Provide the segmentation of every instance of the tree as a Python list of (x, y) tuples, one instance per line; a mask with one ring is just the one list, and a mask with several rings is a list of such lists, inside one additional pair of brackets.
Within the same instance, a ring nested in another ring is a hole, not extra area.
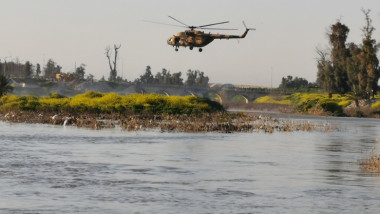
[(94, 75), (90, 74), (89, 74), (86, 79), (87, 81), (92, 82), (94, 81)]
[(41, 68), (39, 63), (37, 63), (36, 68), (36, 76), (39, 76), (41, 73)]
[(27, 60), (24, 66), (24, 78), (30, 78), (32, 76), (33, 72), (33, 65), (28, 61)]
[(47, 63), (45, 68), (44, 69), (44, 74), (45, 78), (49, 78), (54, 79), (56, 78), (56, 74), (62, 73), (61, 72), (62, 67), (58, 65), (51, 59), (49, 59)]
[(358, 57), (361, 63), (361, 68), (363, 71), (360, 77), (359, 81), (362, 80), (364, 88), (365, 84), (366, 98), (374, 97), (378, 90), (378, 82), (380, 75), (379, 61), (376, 55), (377, 53), (379, 44), (376, 44), (376, 40), (372, 38), (372, 34), (375, 29), (372, 25), (372, 21), (369, 16), (370, 10), (361, 9), (365, 16), (366, 24), (363, 28), (364, 37), (362, 43), (362, 51)]
[(379, 91), (378, 85), (378, 81), (380, 74), (379, 61), (376, 55), (378, 48), (378, 44), (376, 44), (376, 40), (372, 39), (372, 35), (374, 30), (375, 30), (371, 23), (373, 23), (369, 16), (370, 10), (362, 10), (365, 16), (366, 24), (362, 29), (364, 37), (361, 45), (357, 45), (353, 43), (349, 44), (350, 57), (349, 58), (346, 65), (349, 82), (352, 91), (351, 96), (356, 98), (360, 98), (369, 99), (372, 95), (372, 97)]
[(334, 25), (331, 26), (331, 31), (329, 34), (330, 45), (332, 46), (330, 55), (326, 52), (316, 49), (319, 56), (317, 67), (318, 67), (318, 77), (317, 81), (324, 89), (330, 93), (350, 93), (352, 97), (368, 99), (379, 91), (378, 82), (380, 75), (379, 61), (376, 54), (379, 46), (372, 37), (373, 31), (375, 30), (372, 25), (372, 21), (369, 16), (370, 10), (362, 10), (365, 16), (366, 25), (362, 29), (364, 37), (360, 46), (353, 43), (346, 44), (346, 40), (348, 35), (349, 30), (347, 26), (338, 22)]
[(331, 50), (330, 54), (317, 48), (317, 52), (319, 56), (317, 63), (318, 72), (317, 75), (317, 83), (326, 91), (331, 95), (333, 93), (338, 93), (342, 94), (350, 91), (350, 88), (348, 84), (348, 78), (346, 70), (346, 61), (349, 56), (349, 52), (346, 46), (346, 40), (349, 32), (349, 28), (343, 24), (338, 21), (336, 24), (330, 26), (330, 30), (327, 34), (329, 38), (329, 42), (331, 46)]
[(86, 65), (85, 64), (81, 64), (77, 69), (76, 67), (75, 75), (78, 80), (84, 80), (85, 70)]
[(156, 82), (160, 84), (168, 85), (172, 84), (172, 77), (171, 72), (164, 68), (163, 67), (162, 72), (158, 72), (155, 76)]
[(349, 56), (349, 52), (346, 46), (346, 40), (348, 36), (349, 30), (347, 26), (343, 24), (338, 21), (336, 24), (331, 26), (331, 31), (328, 35), (330, 40), (330, 44), (332, 45), (331, 56), (332, 68), (334, 76), (334, 84), (333, 88), (334, 92), (342, 94), (349, 92), (350, 88), (348, 84), (348, 78), (346, 70), (346, 61)]
[(185, 83), (188, 86), (208, 87), (209, 79), (208, 77), (204, 75), (204, 72), (200, 72), (199, 70), (192, 71), (194, 70), (189, 69), (187, 73), (187, 79)]
[(118, 45), (114, 44), (114, 59), (111, 63), (111, 59), (112, 55), (109, 45), (107, 48), (106, 46), (106, 51), (105, 53), (108, 60), (109, 68), (110, 68), (110, 72), (109, 81), (116, 81), (117, 77), (117, 67), (118, 51), (121, 47), (121, 45), (117, 46)]
[(209, 78), (203, 74), (205, 73), (203, 72), (197, 71), (195, 71), (199, 73), (198, 74), (196, 80), (196, 85), (200, 87), (208, 87), (209, 82)]
[(183, 85), (183, 80), (181, 77), (182, 73), (180, 72), (171, 74), (167, 69), (163, 68), (162, 71), (157, 73), (154, 78), (154, 83), (168, 85)]
[(13, 88), (10, 84), (10, 82), (8, 78), (2, 74), (0, 74), (0, 97), (1, 97), (6, 94), (12, 91), (13, 89)]
[(293, 88), (297, 89), (302, 88), (308, 88), (310, 84), (306, 79), (297, 77), (293, 78), (294, 77), (289, 75), (285, 78), (286, 77), (283, 77), (280, 85), (279, 88), (290, 89), (288, 88)]
[(185, 83), (188, 86), (195, 86), (196, 82), (196, 77), (197, 79), (198, 72), (194, 71), (189, 69), (187, 72), (187, 79)]
[(151, 71), (151, 67), (149, 66), (147, 66), (144, 74), (140, 76), (140, 78), (135, 81), (137, 82), (146, 84), (150, 84), (154, 83), (154, 78)]
[(366, 92), (365, 91), (365, 87), (366, 83), (364, 82), (365, 78), (363, 78), (363, 70), (359, 67), (361, 67), (361, 63), (359, 57), (362, 51), (360, 47), (353, 43), (350, 43), (349, 46), (350, 53), (350, 57), (347, 61), (346, 67), (347, 71), (349, 86), (350, 84), (351, 90), (350, 97), (357, 99), (364, 97), (365, 97)]
[(334, 85), (334, 78), (332, 64), (331, 60), (330, 60), (327, 52), (319, 49), (317, 48), (316, 50), (320, 58), (317, 61), (317, 66), (318, 70), (317, 75), (317, 84), (322, 88), (329, 93), (330, 96), (332, 96)]
[(171, 84), (176, 85), (183, 85), (183, 79), (181, 77), (182, 73), (180, 72), (176, 72), (178, 73), (173, 73), (172, 75), (172, 79)]

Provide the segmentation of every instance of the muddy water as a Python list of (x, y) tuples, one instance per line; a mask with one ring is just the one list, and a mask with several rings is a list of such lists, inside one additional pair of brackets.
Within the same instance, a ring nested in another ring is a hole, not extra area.
[(380, 120), (324, 118), (298, 118), (319, 122), (324, 122), (339, 125), (340, 131), (324, 133), (318, 132), (226, 134), (213, 133), (196, 134), (146, 132), (125, 132), (117, 129), (97, 131), (59, 126), (0, 123), (0, 213), (380, 213), (380, 177), (376, 174), (363, 172), (357, 162), (367, 156), (372, 149), (380, 144)]

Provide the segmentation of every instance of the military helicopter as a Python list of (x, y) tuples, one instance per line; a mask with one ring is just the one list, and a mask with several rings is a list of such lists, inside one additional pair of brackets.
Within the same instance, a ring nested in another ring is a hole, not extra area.
[(243, 24), (246, 30), (242, 35), (237, 35), (217, 34), (205, 33), (194, 29), (200, 29), (205, 30), (203, 29), (214, 30), (236, 30), (238, 29), (215, 28), (207, 28), (210, 26), (229, 23), (228, 21), (210, 24), (197, 26), (190, 26), (176, 19), (171, 16), (167, 16), (182, 25), (175, 25), (162, 23), (158, 22), (148, 21), (145, 22), (150, 22), (158, 24), (162, 24), (167, 25), (179, 27), (185, 27), (190, 29), (183, 32), (180, 32), (172, 36), (167, 40), (167, 44), (175, 47), (176, 52), (180, 46), (185, 47), (189, 47), (190, 50), (193, 50), (194, 47), (198, 47), (200, 52), (202, 52), (202, 48), (210, 43), (215, 39), (240, 39), (245, 38), (249, 30), (256, 30), (253, 28), (247, 28), (247, 27), (243, 20)]

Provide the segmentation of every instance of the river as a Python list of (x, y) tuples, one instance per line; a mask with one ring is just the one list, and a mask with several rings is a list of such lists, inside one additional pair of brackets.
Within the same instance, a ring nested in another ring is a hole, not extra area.
[(326, 213), (380, 213), (380, 174), (361, 171), (358, 161), (367, 157), (373, 148), (380, 147), (380, 119), (366, 119), (323, 117), (300, 117), (299, 120), (327, 123), (338, 126), (340, 131), (327, 132), (259, 133), (240, 133), (226, 134), (214, 133), (198, 134), (147, 132), (128, 132), (117, 129), (95, 131), (81, 128), (31, 124), (13, 124), (0, 121), (0, 213), (164, 213)]

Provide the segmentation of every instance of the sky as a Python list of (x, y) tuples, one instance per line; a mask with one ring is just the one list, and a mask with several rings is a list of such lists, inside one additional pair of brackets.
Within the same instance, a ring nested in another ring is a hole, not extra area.
[[(374, 32), (374, 39), (380, 42), (380, 0), (374, 0), (211, 0), (207, 1), (199, 0), (34, 0), (0, 0), (0, 60), (39, 63), (43, 65), (51, 58), (61, 67), (63, 72), (71, 72), (82, 63), (86, 65), (86, 74), (92, 73), (97, 79), (110, 76), (107, 59), (104, 53), (106, 46), (121, 45), (119, 52), (118, 75), (128, 80), (133, 81), (144, 73), (147, 65), (151, 66), (153, 74), (160, 72), (164, 68), (173, 73), (182, 71), (182, 78), (186, 79), (186, 73), (188, 69), (204, 71), (212, 83), (226, 83), (272, 87), (278, 87), (282, 78), (288, 75), (305, 78), (311, 82), (315, 82), (317, 73), (316, 62), (316, 48), (328, 49), (328, 39), (326, 34), (330, 26), (339, 20), (351, 29), (347, 42), (361, 43), (362, 33), (361, 29), (365, 23), (362, 8), (371, 10), (370, 16), (373, 21), (373, 26), (378, 29)], [(203, 48), (203, 53), (183, 47), (177, 52), (165, 42), (169, 37), (187, 29), (155, 24), (142, 21), (147, 20), (171, 24), (179, 24), (167, 17), (172, 16), (186, 24), (196, 26), (225, 21), (230, 22), (216, 27), (238, 28), (238, 31), (209, 31), (215, 33), (239, 35), (244, 32), (243, 20), (257, 31), (250, 31), (245, 39), (238, 40), (216, 40)]]

